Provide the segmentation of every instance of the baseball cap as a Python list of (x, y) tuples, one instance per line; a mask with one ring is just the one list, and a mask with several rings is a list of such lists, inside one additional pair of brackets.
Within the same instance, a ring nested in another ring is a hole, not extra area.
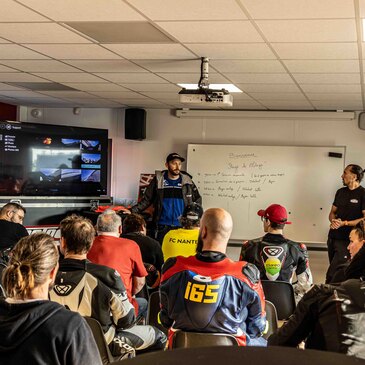
[(186, 161), (185, 160), (185, 158), (184, 158), (177, 153), (170, 153), (166, 158), (166, 163), (167, 163), (175, 159), (179, 159), (182, 162)]
[(275, 223), (280, 224), (291, 224), (292, 222), (287, 221), (287, 210), (282, 206), (278, 204), (273, 204), (264, 210), (260, 210), (256, 213), (261, 217), (264, 217)]
[(202, 217), (203, 213), (203, 209), (200, 205), (196, 203), (191, 203), (193, 204), (188, 205), (185, 207), (183, 212), (182, 217), (192, 220), (198, 220)]

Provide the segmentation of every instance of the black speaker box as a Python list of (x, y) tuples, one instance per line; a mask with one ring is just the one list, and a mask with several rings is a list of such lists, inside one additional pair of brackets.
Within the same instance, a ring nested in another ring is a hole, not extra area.
[(125, 139), (138, 140), (144, 140), (146, 137), (146, 111), (143, 109), (131, 108), (133, 109), (126, 109), (125, 114)]

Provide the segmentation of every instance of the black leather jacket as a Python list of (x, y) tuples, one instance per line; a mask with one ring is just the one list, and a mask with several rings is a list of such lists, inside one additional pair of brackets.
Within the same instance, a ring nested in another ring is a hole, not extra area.
[(301, 342), (307, 338), (306, 343), (307, 348), (336, 352), (354, 356), (365, 359), (365, 282), (360, 279), (351, 279), (340, 284), (332, 285), (315, 285), (303, 298), (299, 303), (294, 313), (286, 324), (280, 328), (277, 332), (270, 336), (268, 341), (269, 345), (273, 345), (295, 347)]
[[(156, 171), (156, 174), (147, 188), (143, 196), (142, 200), (131, 208), (131, 213), (140, 213), (147, 209), (153, 203), (154, 209), (153, 222), (157, 225), (161, 215), (162, 211), (164, 193), (163, 183), (165, 170), (161, 171)], [(189, 174), (181, 170), (182, 182), (182, 191), (184, 203), (185, 207), (186, 206), (194, 202), (202, 205), (202, 200), (198, 190)]]

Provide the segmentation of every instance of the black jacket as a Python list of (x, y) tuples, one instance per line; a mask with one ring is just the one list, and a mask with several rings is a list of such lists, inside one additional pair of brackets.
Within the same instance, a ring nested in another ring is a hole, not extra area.
[(5, 250), (3, 249), (11, 248), (22, 238), (29, 235), (26, 229), (23, 225), (2, 219), (0, 219), (0, 233), (1, 231), (0, 240), (0, 250)]
[(101, 364), (100, 356), (90, 329), (84, 319), (78, 314), (70, 311), (58, 304), (47, 300), (43, 300), (14, 304), (10, 304), (0, 299), (0, 364), (9, 364), (19, 365), (23, 364), (30, 365), (34, 364), (55, 365), (63, 364), (96, 365)]
[(132, 240), (137, 243), (140, 248), (143, 262), (153, 265), (160, 272), (164, 261), (163, 259), (163, 255), (160, 243), (152, 238), (138, 233), (128, 233), (120, 235), (122, 238), (126, 238)]
[[(134, 213), (141, 213), (151, 205), (153, 204), (154, 208), (153, 222), (157, 225), (161, 215), (162, 211), (164, 194), (163, 183), (165, 170), (161, 171), (156, 171), (155, 176), (146, 190), (141, 201), (130, 209)], [(182, 193), (185, 207), (186, 206), (194, 202), (202, 205), (202, 199), (197, 188), (192, 180), (191, 175), (185, 172), (181, 171), (182, 183)]]
[(277, 332), (270, 336), (268, 341), (269, 345), (273, 345), (295, 347), (301, 342), (307, 338), (306, 343), (306, 348), (336, 352), (354, 356), (365, 359), (365, 282), (358, 279), (352, 279), (336, 285), (315, 285), (303, 298), (299, 303), (294, 313), (290, 318), (288, 322), (281, 327)]

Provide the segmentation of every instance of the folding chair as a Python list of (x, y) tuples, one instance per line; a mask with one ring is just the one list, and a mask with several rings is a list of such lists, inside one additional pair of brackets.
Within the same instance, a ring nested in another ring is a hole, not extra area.
[(277, 316), (279, 320), (284, 320), (288, 319), (295, 309), (296, 305), (293, 286), (290, 283), (282, 281), (277, 281), (263, 280), (261, 281), (266, 299), (274, 304), (277, 312)]

